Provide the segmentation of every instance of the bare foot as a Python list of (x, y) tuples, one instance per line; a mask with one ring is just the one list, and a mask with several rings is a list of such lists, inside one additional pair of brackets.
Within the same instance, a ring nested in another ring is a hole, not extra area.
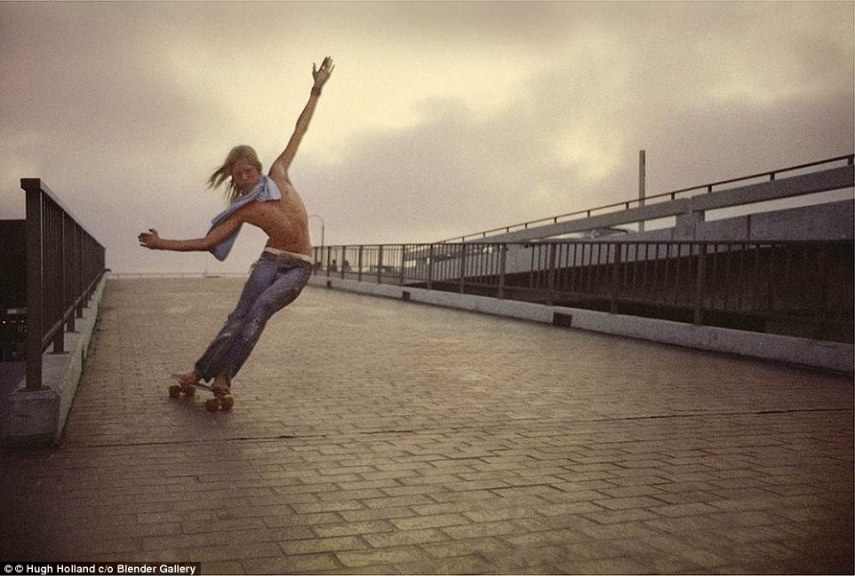
[(230, 380), (226, 374), (221, 374), (216, 376), (211, 386), (211, 391), (215, 394), (220, 395), (224, 395), (230, 393)]
[(201, 376), (194, 370), (181, 374), (173, 374), (173, 377), (183, 386), (192, 386), (199, 383)]

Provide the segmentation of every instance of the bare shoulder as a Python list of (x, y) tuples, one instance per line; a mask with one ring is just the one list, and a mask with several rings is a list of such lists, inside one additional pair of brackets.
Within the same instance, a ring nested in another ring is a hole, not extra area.
[(277, 163), (274, 163), (269, 172), (269, 176), (283, 194), (294, 191), (293, 185), (286, 169)]

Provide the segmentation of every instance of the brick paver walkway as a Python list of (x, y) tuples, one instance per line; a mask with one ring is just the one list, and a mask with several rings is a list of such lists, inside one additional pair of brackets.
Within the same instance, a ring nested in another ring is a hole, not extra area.
[(0, 560), (202, 562), (205, 573), (717, 573), (851, 573), (853, 569), (853, 387), (851, 377), (816, 373), (778, 365), (418, 305), (311, 288), (273, 320), (235, 385), (234, 412), (206, 414), (201, 397), (177, 401), (167, 398), (168, 372), (188, 368), (218, 329), (237, 298), (241, 279), (112, 280), (106, 289), (101, 323), (59, 450), (3, 453), (0, 477)]

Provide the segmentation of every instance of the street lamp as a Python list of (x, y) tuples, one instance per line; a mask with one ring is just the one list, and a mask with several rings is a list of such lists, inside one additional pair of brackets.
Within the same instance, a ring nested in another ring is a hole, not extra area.
[(324, 242), (325, 224), (324, 220), (321, 216), (312, 214), (314, 215), (309, 215), (309, 219), (314, 218), (318, 218), (321, 223), (321, 263), (323, 260), (324, 246)]

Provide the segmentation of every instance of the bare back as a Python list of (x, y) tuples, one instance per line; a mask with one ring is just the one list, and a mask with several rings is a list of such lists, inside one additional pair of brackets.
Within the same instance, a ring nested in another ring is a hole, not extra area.
[(283, 197), (278, 201), (258, 202), (252, 202), (240, 210), (243, 221), (261, 228), (269, 237), (265, 246), (298, 254), (311, 255), (311, 245), (308, 227), (308, 216), (302, 200), (288, 179), (272, 177)]

